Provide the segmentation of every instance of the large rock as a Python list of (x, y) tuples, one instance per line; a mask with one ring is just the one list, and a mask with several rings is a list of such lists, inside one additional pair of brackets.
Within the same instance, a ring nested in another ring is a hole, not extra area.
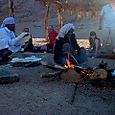
[(6, 84), (16, 82), (20, 81), (18, 80), (20, 79), (18, 74), (8, 71), (10, 70), (5, 70), (0, 68), (0, 84)]

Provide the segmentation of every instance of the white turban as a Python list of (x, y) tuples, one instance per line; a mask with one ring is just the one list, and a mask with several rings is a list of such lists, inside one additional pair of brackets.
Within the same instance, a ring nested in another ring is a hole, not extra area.
[(8, 17), (4, 19), (2, 24), (1, 27), (1, 28), (5, 27), (6, 24), (15, 24), (15, 19), (12, 17)]
[(69, 24), (66, 24), (61, 28), (59, 33), (57, 37), (55, 38), (58, 39), (59, 39), (59, 37), (63, 38), (68, 32), (71, 28), (72, 29), (74, 30), (75, 28), (73, 24), (71, 23), (67, 23)]

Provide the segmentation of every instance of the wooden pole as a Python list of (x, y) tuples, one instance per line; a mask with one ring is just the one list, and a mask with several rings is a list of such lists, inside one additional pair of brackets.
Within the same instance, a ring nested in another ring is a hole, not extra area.
[(49, 4), (47, 4), (46, 8), (45, 19), (45, 23), (44, 21), (45, 25), (45, 38), (47, 42), (48, 40), (48, 20), (49, 8), (50, 8)]
[(58, 9), (57, 14), (58, 12), (58, 17), (59, 27), (59, 31), (63, 25), (62, 16), (61, 17), (61, 13)]
[(13, 0), (9, 0), (8, 7), (9, 5), (9, 16), (15, 17), (14, 16), (14, 5)]

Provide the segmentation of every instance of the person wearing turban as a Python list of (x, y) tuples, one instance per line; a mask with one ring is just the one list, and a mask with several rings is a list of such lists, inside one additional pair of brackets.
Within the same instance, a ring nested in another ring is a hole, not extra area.
[(69, 23), (67, 24), (66, 24), (61, 28), (59, 33), (57, 37), (56, 36), (56, 41), (54, 49), (54, 60), (57, 64), (64, 65), (66, 63), (66, 59), (69, 57), (67, 56), (69, 53), (71, 58), (72, 56), (73, 62), (76, 62), (74, 63), (78, 62), (80, 64), (86, 61), (87, 61), (87, 57), (86, 52), (84, 48), (79, 46), (77, 43), (75, 36), (74, 31), (75, 28), (73, 24)]
[(26, 42), (30, 37), (28, 34), (23, 32), (24, 33), (21, 33), (17, 38), (15, 35), (15, 19), (12, 17), (8, 17), (4, 19), (0, 29), (0, 61), (2, 61), (8, 59), (8, 56), (15, 52), (19, 51), (23, 42)]

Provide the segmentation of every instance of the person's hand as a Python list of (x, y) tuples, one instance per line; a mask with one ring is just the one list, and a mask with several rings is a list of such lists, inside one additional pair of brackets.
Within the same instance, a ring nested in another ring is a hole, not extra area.
[(74, 53), (74, 55), (78, 55), (78, 50), (75, 50)]
[(24, 48), (21, 48), (20, 51), (23, 52), (24, 52)]

